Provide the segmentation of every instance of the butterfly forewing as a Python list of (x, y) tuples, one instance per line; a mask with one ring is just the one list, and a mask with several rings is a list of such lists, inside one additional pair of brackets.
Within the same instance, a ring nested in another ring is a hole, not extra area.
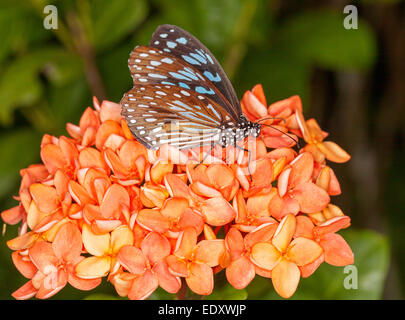
[(165, 53), (170, 54), (182, 60), (196, 69), (210, 81), (223, 95), (226, 99), (228, 103), (224, 106), (232, 116), (238, 119), (242, 113), (240, 105), (236, 94), (231, 83), (219, 63), (214, 56), (201, 42), (188, 32), (176, 26), (166, 24), (158, 27), (153, 34), (150, 42), (150, 46), (163, 51)]
[(214, 101), (185, 88), (177, 87), (169, 85), (136, 85), (130, 91), (126, 93), (121, 101), (122, 110), (122, 114), (126, 119), (131, 132), (147, 147), (151, 149), (159, 148), (162, 145), (168, 143), (181, 149), (211, 144), (217, 141), (221, 130), (219, 129), (224, 120), (228, 115), (225, 109)]
[(229, 117), (228, 121), (232, 121), (236, 124), (239, 118), (236, 114), (229, 113), (230, 106), (226, 98), (212, 83), (212, 82), (197, 69), (177, 57), (158, 49), (144, 46), (138, 46), (131, 52), (129, 60), (129, 65), (132, 77), (135, 85), (169, 85), (191, 90), (201, 96), (207, 97), (223, 107), (228, 111)]

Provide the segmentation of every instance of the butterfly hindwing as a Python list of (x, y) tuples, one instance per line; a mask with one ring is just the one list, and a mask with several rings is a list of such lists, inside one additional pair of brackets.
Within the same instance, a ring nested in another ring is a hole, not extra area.
[(212, 53), (195, 37), (186, 31), (176, 26), (166, 24), (158, 27), (153, 34), (150, 42), (150, 46), (161, 50), (165, 53), (170, 54), (184, 61), (195, 68), (211, 82), (223, 95), (229, 103), (225, 108), (228, 109), (229, 113), (238, 117), (242, 113), (239, 101), (231, 83), (225, 73), (221, 66)]
[(136, 85), (130, 91), (126, 93), (121, 101), (122, 110), (122, 114), (125, 118), (131, 131), (136, 137), (141, 142), (147, 147), (151, 149), (155, 149), (166, 143), (168, 143), (181, 149), (210, 144), (218, 139), (221, 123), (231, 120), (226, 110), (217, 104), (212, 100), (187, 89), (168, 85), (152, 85), (146, 86), (140, 85)]

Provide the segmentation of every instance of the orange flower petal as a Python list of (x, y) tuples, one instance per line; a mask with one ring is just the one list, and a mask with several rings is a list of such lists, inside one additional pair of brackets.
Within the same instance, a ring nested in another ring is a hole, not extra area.
[(95, 256), (102, 256), (107, 253), (109, 252), (110, 246), (110, 235), (109, 233), (98, 235), (93, 233), (90, 227), (86, 224), (84, 224), (82, 228), (82, 238), (84, 246), (89, 253)]
[(315, 227), (314, 228), (314, 234), (316, 237), (320, 237), (328, 233), (333, 233), (338, 231), (349, 226), (350, 226), (350, 217), (346, 216), (338, 216), (340, 217), (335, 217), (330, 219)]
[(291, 261), (297, 264), (297, 266), (301, 266), (306, 265), (315, 261), (321, 255), (323, 251), (320, 245), (316, 242), (312, 240), (303, 237), (299, 237), (294, 239), (291, 243), (287, 249), (287, 253), (286, 254)]
[(160, 233), (164, 233), (169, 229), (170, 225), (170, 220), (164, 216), (160, 213), (160, 210), (152, 209), (142, 209), (138, 214), (136, 219), (139, 224), (144, 228), (148, 230), (153, 231)]
[(152, 167), (150, 172), (150, 176), (152, 181), (157, 184), (161, 184), (163, 180), (167, 173), (168, 174), (173, 172), (174, 165), (173, 164), (163, 160), (158, 160), (160, 161), (155, 162)]
[(132, 282), (132, 284), (128, 294), (128, 298), (132, 300), (143, 300), (147, 298), (157, 289), (159, 284), (156, 276), (148, 269), (142, 276), (135, 278)]
[(46, 213), (50, 213), (54, 211), (58, 208), (59, 204), (59, 199), (55, 188), (39, 183), (35, 183), (30, 186), (30, 192), (33, 199), (38, 207), (39, 210)]
[(53, 269), (57, 270), (55, 269), (58, 262), (58, 259), (55, 254), (51, 243), (44, 241), (37, 241), (29, 250), (29, 256), (31, 260), (34, 264), (42, 273), (47, 274)]
[(282, 259), (272, 271), (272, 282), (274, 287), (276, 291), (281, 297), (286, 298), (290, 298), (295, 292), (297, 288), (300, 278), (300, 271), (296, 264), (292, 262)]
[(113, 230), (111, 233), (111, 249), (113, 253), (117, 253), (120, 249), (122, 247), (126, 245), (133, 245), (134, 239), (133, 233), (131, 229), (126, 225), (121, 225)]
[(261, 217), (268, 217), (270, 216), (269, 207), (270, 202), (273, 197), (276, 193), (276, 188), (271, 188), (273, 189), (265, 189), (258, 193), (248, 198), (247, 203), (247, 208), (249, 215), (249, 216), (258, 218)]
[(231, 259), (234, 260), (238, 259), (245, 251), (245, 247), (242, 234), (241, 235), (240, 231), (235, 228), (230, 228), (228, 232), (225, 237), (225, 244), (228, 251), (229, 251), (231, 255)]
[(264, 188), (271, 187), (271, 183), (273, 175), (273, 166), (270, 159), (266, 158), (264, 158), (259, 160), (253, 161), (251, 161), (250, 168), (252, 175), (252, 186), (259, 188)]
[(193, 228), (188, 228), (181, 232), (181, 233), (177, 240), (176, 247), (174, 253), (177, 257), (186, 259), (190, 259), (191, 257), (192, 252), (194, 249), (197, 243), (197, 236), (198, 236), (195, 229)]
[(112, 120), (117, 122), (119, 123), (121, 119), (121, 108), (120, 104), (114, 103), (106, 100), (102, 103), (99, 116), (102, 123), (108, 120)]
[(278, 225), (279, 224), (275, 221), (271, 221), (271, 222), (264, 223), (247, 234), (246, 234), (244, 239), (245, 247), (249, 248), (253, 247), (253, 245), (259, 242), (266, 242), (271, 240), (277, 229)]
[(236, 214), (232, 206), (223, 198), (212, 198), (205, 200), (201, 207), (202, 214), (206, 218), (206, 222), (210, 225), (215, 226), (221, 226), (230, 223), (234, 219)]
[(197, 181), (190, 185), (191, 190), (198, 195), (206, 197), (220, 197), (223, 195), (219, 191), (211, 187), (209, 187), (202, 183), (198, 181)]
[(79, 257), (81, 253), (82, 249), (82, 239), (81, 234), (78, 228), (75, 224), (69, 222), (62, 225), (57, 233), (55, 238), (52, 244), (53, 250), (55, 254), (59, 259), (63, 259), (65, 262), (69, 262), (73, 261)]
[(91, 256), (93, 257), (86, 258), (79, 262), (76, 266), (75, 270), (77, 276), (83, 279), (94, 279), (106, 276), (111, 268), (111, 257), (99, 257)]
[(251, 92), (247, 91), (244, 95), (242, 100), (248, 112), (257, 118), (262, 118), (267, 116), (267, 109), (266, 105), (263, 105), (259, 99)]
[(235, 177), (233, 172), (228, 166), (221, 164), (212, 164), (207, 168), (206, 173), (211, 184), (214, 188), (219, 189), (232, 185), (234, 181)]
[(33, 286), (32, 281), (29, 281), (26, 283), (17, 290), (11, 294), (17, 300), (24, 300), (29, 299), (34, 296), (37, 292), (37, 289)]
[(160, 208), (163, 206), (164, 202), (169, 195), (168, 193), (164, 188), (147, 183), (141, 188), (140, 196), (140, 200), (141, 200), (143, 205), (150, 208), (156, 207)]
[(101, 278), (89, 279), (82, 279), (78, 277), (74, 274), (69, 272), (68, 277), (68, 281), (70, 285), (79, 290), (85, 291), (89, 291), (94, 289), (101, 284)]
[(225, 252), (225, 243), (223, 239), (217, 239), (213, 240), (203, 240), (198, 243), (194, 252), (194, 261), (204, 263), (212, 267), (219, 265), (222, 256)]
[(232, 261), (226, 269), (226, 275), (227, 279), (232, 286), (237, 289), (243, 289), (254, 279), (255, 275), (255, 269), (253, 265), (249, 259), (245, 256), (242, 256), (236, 260)]
[(69, 192), (72, 197), (78, 204), (82, 206), (86, 204), (94, 204), (95, 200), (91, 198), (91, 197), (83, 186), (82, 186), (75, 181), (71, 180), (69, 183)]
[(30, 279), (34, 276), (37, 271), (37, 269), (35, 265), (30, 261), (28, 257), (23, 256), (17, 251), (16, 251), (12, 253), (12, 260), (15, 266), (20, 273), (25, 277), (29, 279)]
[(165, 290), (170, 293), (176, 293), (180, 290), (181, 286), (181, 281), (179, 277), (177, 277), (170, 273), (167, 263), (165, 261), (161, 261), (157, 263), (156, 263), (153, 268), (153, 272), (157, 275), (159, 286), (163, 288)]
[(96, 144), (97, 149), (102, 150), (103, 147), (106, 141), (111, 134), (121, 135), (122, 137), (123, 133), (120, 124), (115, 121), (111, 120), (106, 120), (105, 122), (101, 124), (101, 125), (97, 131), (95, 144)]
[(164, 182), (167, 189), (172, 197), (177, 197), (189, 199), (190, 195), (189, 190), (187, 185), (178, 175), (174, 174), (167, 174), (164, 178)]
[(107, 168), (106, 163), (105, 163), (101, 153), (97, 149), (89, 147), (81, 150), (78, 158), (80, 166), (83, 168), (98, 168), (106, 170)]
[(133, 274), (140, 275), (144, 273), (147, 267), (147, 260), (145, 256), (140, 249), (130, 245), (126, 245), (121, 248), (118, 253), (117, 258), (120, 264), (127, 270)]
[(197, 234), (199, 234), (203, 231), (204, 227), (204, 221), (202, 217), (197, 211), (190, 209), (186, 209), (180, 218), (178, 222), (178, 227), (183, 230), (187, 228), (192, 227), (196, 230)]
[(151, 266), (157, 263), (165, 258), (170, 254), (171, 248), (169, 241), (163, 236), (155, 232), (151, 232), (146, 236), (142, 242), (141, 247), (143, 254), (149, 259)]
[(324, 153), (327, 159), (333, 162), (339, 163), (343, 163), (349, 161), (351, 157), (348, 153), (335, 143), (330, 141), (324, 141), (326, 142), (318, 143), (316, 146), (320, 149), (322, 153)]
[(290, 214), (286, 216), (285, 216), (280, 223), (276, 231), (272, 240), (272, 244), (281, 252), (285, 252), (295, 232), (296, 224), (296, 219), (294, 215)]
[(14, 225), (21, 221), (22, 217), (23, 218), (25, 211), (23, 207), (19, 205), (10, 209), (6, 210), (1, 213), (1, 217), (6, 224)]
[(302, 215), (298, 215), (297, 217), (296, 215), (296, 228), (294, 236), (294, 238), (300, 237), (304, 237), (310, 239), (314, 238), (313, 237), (313, 233), (314, 225), (311, 220), (311, 219), (306, 216)]
[(189, 271), (190, 273), (188, 277), (186, 277), (186, 281), (189, 288), (195, 293), (201, 295), (207, 295), (211, 294), (214, 286), (213, 272), (212, 268), (205, 264), (197, 263), (191, 263), (189, 267)]
[(354, 263), (354, 257), (353, 253), (351, 249), (347, 243), (343, 238), (343, 237), (337, 234), (330, 233), (324, 235), (319, 242), (323, 249), (324, 249), (325, 261), (330, 264), (336, 266), (344, 266), (349, 265)]
[(129, 168), (123, 165), (123, 164), (117, 154), (111, 149), (107, 148), (108, 149), (105, 149), (103, 153), (104, 155), (104, 159), (109, 168), (111, 169), (118, 178), (123, 179), (127, 178), (128, 175), (129, 177)]
[(67, 275), (66, 271), (62, 269), (63, 270), (58, 270), (57, 274), (55, 275), (50, 275), (46, 277), (45, 278), (40, 287), (36, 295), (36, 298), (41, 299), (47, 299), (51, 297), (57, 293), (65, 287), (67, 283)]
[(307, 182), (311, 179), (314, 167), (314, 159), (310, 152), (305, 152), (301, 154), (290, 163), (292, 170), (289, 179), (289, 188), (293, 188)]
[(299, 267), (299, 270), (300, 268), (302, 278), (306, 278), (312, 275), (317, 269), (324, 261), (324, 254), (321, 254), (316, 260), (309, 264)]
[(31, 231), (24, 234), (8, 241), (7, 240), (7, 245), (10, 249), (14, 251), (27, 249), (27, 248), (31, 247), (34, 242), (38, 239), (39, 236), (40, 235)]
[(103, 217), (107, 219), (114, 218), (116, 219), (120, 217), (121, 213), (123, 207), (129, 207), (130, 203), (130, 199), (128, 193), (124, 187), (118, 184), (112, 184), (107, 190), (100, 206), (100, 210)]
[(100, 122), (96, 113), (92, 108), (88, 107), (85, 111), (81, 117), (79, 124), (80, 127), (83, 132), (87, 127), (93, 127), (98, 128), (100, 124)]
[(46, 144), (41, 148), (41, 152), (40, 153), (42, 161), (45, 165), (48, 171), (52, 174), (54, 174), (58, 169), (62, 169), (66, 167), (68, 163), (67, 162), (67, 161), (63, 156), (61, 149), (57, 146), (52, 144)]
[(165, 260), (168, 266), (170, 273), (174, 275), (175, 276), (183, 277), (187, 277), (189, 275), (189, 271), (187, 267), (187, 263), (183, 259), (179, 258), (174, 255), (169, 255)]
[(267, 106), (267, 104), (265, 96), (262, 85), (260, 84), (258, 84), (253, 87), (252, 92), (257, 99), (265, 106)]
[(257, 265), (257, 266), (266, 270), (272, 270), (279, 262), (281, 257), (281, 253), (272, 244), (265, 242), (259, 242), (252, 247), (251, 252), (250, 258), (253, 263)]
[(291, 194), (298, 202), (300, 206), (300, 210), (305, 213), (314, 213), (323, 210), (327, 206), (330, 201), (330, 198), (326, 191), (311, 182), (308, 182), (297, 186)]
[(110, 280), (113, 285), (119, 296), (124, 297), (128, 296), (129, 291), (131, 287), (133, 279), (135, 279), (136, 275), (126, 272), (119, 272), (121, 273), (117, 273), (112, 276), (111, 276)]
[(166, 217), (173, 220), (178, 220), (189, 206), (189, 202), (187, 199), (183, 198), (170, 198), (165, 201), (165, 202), (162, 208), (161, 209), (161, 214)]

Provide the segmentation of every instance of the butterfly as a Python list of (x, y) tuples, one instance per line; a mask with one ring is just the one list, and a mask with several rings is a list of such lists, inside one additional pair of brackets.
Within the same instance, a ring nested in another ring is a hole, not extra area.
[(128, 64), (133, 80), (133, 88), (124, 95), (120, 103), (122, 108), (122, 114), (135, 138), (149, 149), (156, 149), (166, 144), (182, 149), (211, 145), (211, 150), (216, 145), (223, 147), (231, 145), (238, 147), (237, 142), (250, 136), (257, 138), (260, 134), (262, 124), (251, 122), (243, 115), (239, 101), (232, 85), (221, 66), (212, 53), (194, 36), (177, 26), (166, 24), (158, 27), (153, 34), (148, 46), (137, 46), (130, 54)]

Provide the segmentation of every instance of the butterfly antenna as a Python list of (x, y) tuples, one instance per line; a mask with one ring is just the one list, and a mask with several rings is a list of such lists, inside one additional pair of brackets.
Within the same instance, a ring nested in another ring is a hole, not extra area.
[(299, 149), (300, 149), (300, 145), (298, 139), (296, 139), (287, 133), (271, 125), (263, 124), (261, 124), (269, 127), (270, 127), (275, 130), (280, 132), (288, 137), (293, 140), (296, 144), (298, 148)]

